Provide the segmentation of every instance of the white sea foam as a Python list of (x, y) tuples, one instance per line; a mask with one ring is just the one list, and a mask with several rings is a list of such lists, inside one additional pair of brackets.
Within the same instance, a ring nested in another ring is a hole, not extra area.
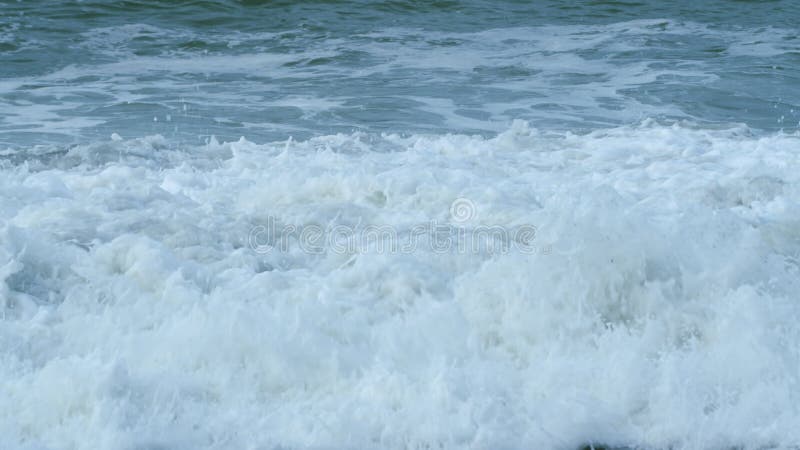
[[(781, 134), (754, 137), (746, 127), (713, 130), (649, 123), (580, 135), (538, 131), (520, 122), (492, 139), (467, 136), (340, 135), (262, 145), (244, 141), (176, 149), (165, 138), (114, 139), (20, 162), (4, 152), (0, 193), (0, 438), (7, 449), (146, 449), (319, 447), (354, 448), (573, 448), (586, 442), (663, 448), (788, 447), (799, 445), (800, 233), (800, 136)], [(455, 199), (468, 199), (476, 209), (462, 227), (536, 225), (536, 253), (436, 252), (421, 245), (415, 252), (304, 253), (296, 244), (283, 251), (258, 253), (248, 246), (248, 232), (272, 218), (287, 224), (389, 225), (400, 233), (432, 220), (448, 223)]]

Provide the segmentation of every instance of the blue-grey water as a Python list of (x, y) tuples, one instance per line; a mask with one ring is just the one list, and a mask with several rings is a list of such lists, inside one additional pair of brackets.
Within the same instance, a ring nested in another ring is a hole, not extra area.
[(743, 123), (760, 130), (797, 130), (800, 119), (800, 41), (798, 37), (798, 4), (792, 1), (669, 1), (420, 2), (406, 1), (381, 2), (113, 1), (3, 2), (0, 15), (0, 145), (12, 147), (49, 143), (74, 144), (119, 132), (124, 138), (156, 133), (193, 143), (214, 134), (221, 139), (247, 138), (259, 142), (358, 130), (371, 131), (498, 133), (514, 119), (524, 119), (537, 127), (583, 130), (633, 123), (648, 118), (715, 124)]
[(673, 449), (800, 449), (800, 2), (793, 0), (370, 1), (0, 0), (0, 450), (133, 450), (357, 448), (426, 449), (634, 448)]

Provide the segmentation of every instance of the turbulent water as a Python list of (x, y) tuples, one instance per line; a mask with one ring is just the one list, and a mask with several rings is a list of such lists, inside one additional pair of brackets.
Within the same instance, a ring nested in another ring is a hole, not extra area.
[(800, 448), (800, 5), (795, 1), (389, 1), (5, 1), (0, 1), (0, 448), (12, 450), (131, 450), (345, 448), (575, 449), (584, 446), (657, 449)]

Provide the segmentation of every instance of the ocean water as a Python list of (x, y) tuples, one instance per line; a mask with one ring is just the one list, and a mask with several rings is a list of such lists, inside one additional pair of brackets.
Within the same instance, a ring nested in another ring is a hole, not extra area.
[(421, 449), (576, 449), (591, 445), (630, 449), (798, 449), (800, 444), (800, 5), (797, 1), (385, 1), (1, 1), (0, 6), (0, 450), (132, 450), (362, 448)]

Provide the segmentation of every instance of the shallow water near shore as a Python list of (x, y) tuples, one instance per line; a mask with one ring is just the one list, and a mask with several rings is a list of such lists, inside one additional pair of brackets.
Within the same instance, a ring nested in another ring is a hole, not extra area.
[(541, 448), (573, 449), (600, 442), (604, 448), (797, 448), (800, 444), (800, 131), (800, 41), (792, 2), (592, 2), (562, 3), (481, 2), (64, 2), (44, 8), (34, 2), (0, 2), (0, 447), (11, 449)]

